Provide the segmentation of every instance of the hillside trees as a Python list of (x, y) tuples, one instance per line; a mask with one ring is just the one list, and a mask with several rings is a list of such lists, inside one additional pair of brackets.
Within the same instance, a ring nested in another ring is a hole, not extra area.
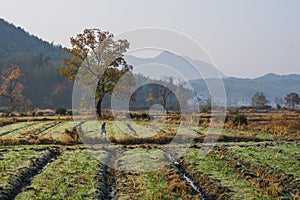
[(95, 94), (90, 94), (86, 93), (85, 95), (95, 95), (93, 96), (96, 106), (96, 110), (98, 117), (101, 117), (101, 104), (103, 99), (106, 94), (112, 94), (117, 83), (119, 84), (120, 90), (118, 91), (126, 91), (131, 83), (122, 84), (121, 86), (118, 82), (122, 76), (132, 71), (132, 66), (128, 65), (123, 56), (129, 47), (129, 42), (126, 40), (115, 40), (114, 35), (109, 32), (96, 29), (85, 29), (84, 31), (76, 36), (70, 38), (71, 48), (63, 48), (71, 57), (65, 57), (60, 71), (62, 75), (66, 76), (71, 81), (76, 79), (86, 80), (81, 82), (81, 86), (86, 89), (93, 85), (96, 80), (97, 82), (96, 90)]
[[(0, 73), (4, 67), (12, 65), (17, 65), (26, 77), (26, 86), (23, 91), (23, 96), (31, 100), (33, 106), (45, 108), (70, 107), (71, 105), (72, 89), (72, 84), (67, 81), (66, 78), (61, 76), (59, 71), (62, 59), (66, 55), (60, 45), (51, 44), (25, 31), (21, 28), (9, 23), (0, 18)], [(64, 84), (65, 89), (63, 93), (59, 93), (55, 92), (57, 86)]]
[(24, 98), (23, 93), (24, 86), (22, 82), (26, 79), (23, 73), (17, 65), (10, 65), (12, 66), (3, 69), (1, 73), (1, 77), (2, 83), (0, 89), (0, 96), (8, 100), (8, 103), (14, 110), (15, 106), (19, 105), (23, 103), (29, 103), (29, 101)]

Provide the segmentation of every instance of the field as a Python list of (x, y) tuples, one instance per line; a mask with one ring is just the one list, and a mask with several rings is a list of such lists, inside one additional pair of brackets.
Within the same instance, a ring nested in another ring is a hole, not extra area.
[[(133, 122), (121, 121), (116, 122), (107, 120), (99, 121), (81, 120), (74, 122), (67, 118), (30, 118), (2, 119), (0, 130), (0, 199), (176, 199), (300, 199), (300, 128), (299, 124), (300, 114), (296, 112), (285, 111), (274, 113), (270, 111), (241, 111), (237, 114), (247, 116), (248, 124), (234, 125), (228, 121), (222, 130), (217, 143), (211, 142), (202, 143), (208, 135), (216, 136), (217, 127), (209, 130), (205, 122), (199, 127), (193, 127), (186, 124), (180, 126), (175, 123), (160, 124), (159, 122), (137, 121)], [(227, 115), (238, 115), (233, 111)], [(210, 120), (205, 116), (201, 116), (204, 120)], [(190, 145), (183, 141), (191, 141)]]

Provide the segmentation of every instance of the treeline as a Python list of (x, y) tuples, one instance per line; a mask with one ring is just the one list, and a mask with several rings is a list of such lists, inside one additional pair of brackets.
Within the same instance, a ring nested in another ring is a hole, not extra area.
[[(184, 108), (187, 108), (189, 99), (190, 100), (195, 96), (194, 91), (187, 87), (185, 82), (176, 82), (172, 77), (168, 77), (164, 79), (158, 80), (154, 80), (141, 74), (134, 74), (134, 82), (135, 86), (139, 86), (132, 94), (130, 98), (129, 105), (129, 111), (133, 111), (155, 109), (163, 110), (167, 112), (172, 111), (177, 111)], [(111, 109), (111, 95), (107, 95), (103, 98), (102, 105), (102, 109)], [(116, 99), (112, 102), (117, 102), (114, 106), (115, 109), (122, 109), (122, 104), (127, 102), (122, 102), (122, 99)]]

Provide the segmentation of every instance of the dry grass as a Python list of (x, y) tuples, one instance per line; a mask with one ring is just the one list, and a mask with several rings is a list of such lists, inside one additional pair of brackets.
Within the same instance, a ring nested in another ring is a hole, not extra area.
[(234, 113), (246, 115), (249, 125), (240, 125), (236, 126), (230, 121), (226, 122), (224, 126), (225, 129), (232, 129), (242, 131), (250, 131), (256, 133), (264, 133), (268, 134), (273, 135), (273, 140), (293, 140), (300, 139), (300, 116), (298, 112), (292, 111), (266, 111), (250, 110), (252, 111), (236, 112), (238, 111), (232, 112), (228, 111), (229, 115)]
[[(180, 175), (174, 171), (170, 170), (166, 170), (165, 172), (164, 170), (164, 174), (167, 178), (168, 182), (168, 192), (171, 193), (176, 193), (180, 199), (186, 200), (191, 199), (191, 195), (188, 195), (192, 193), (193, 193), (193, 189), (188, 185), (186, 181), (182, 179)], [(193, 199), (200, 199), (200, 196), (194, 197), (193, 195)]]
[(174, 139), (175, 135), (171, 134), (166, 135), (162, 134), (158, 134), (156, 135), (151, 137), (145, 138), (139, 138), (131, 136), (125, 136), (119, 139), (117, 139), (113, 136), (109, 136), (108, 139), (111, 143), (118, 144), (126, 145), (141, 144), (166, 144), (170, 142)]

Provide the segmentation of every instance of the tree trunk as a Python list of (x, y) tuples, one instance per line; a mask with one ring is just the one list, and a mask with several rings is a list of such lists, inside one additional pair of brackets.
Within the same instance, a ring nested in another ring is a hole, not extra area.
[(102, 112), (101, 107), (102, 100), (98, 100), (97, 102), (96, 109), (97, 117), (99, 120), (102, 116)]
[(101, 79), (98, 83), (96, 92), (96, 96), (95, 100), (97, 101), (96, 110), (97, 118), (100, 119), (102, 118), (102, 101), (105, 95), (104, 84), (103, 86)]

